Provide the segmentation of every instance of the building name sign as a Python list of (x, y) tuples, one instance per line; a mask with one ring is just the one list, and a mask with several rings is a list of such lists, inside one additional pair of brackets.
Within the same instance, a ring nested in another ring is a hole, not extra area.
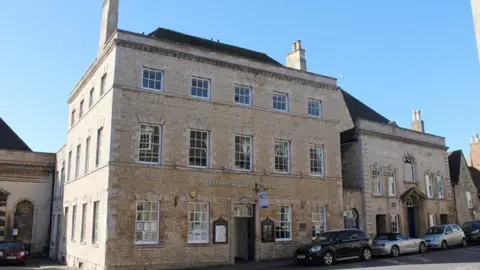
[[(245, 188), (249, 188), (254, 189), (255, 187), (255, 182), (241, 181), (210, 181), (206, 184), (211, 187), (224, 187)], [(284, 187), (284, 185), (280, 184), (257, 184), (258, 189), (269, 189), (273, 190), (274, 189), (278, 189)]]
[(376, 154), (380, 156), (396, 158), (398, 158), (401, 156), (397, 153), (385, 150), (376, 150)]

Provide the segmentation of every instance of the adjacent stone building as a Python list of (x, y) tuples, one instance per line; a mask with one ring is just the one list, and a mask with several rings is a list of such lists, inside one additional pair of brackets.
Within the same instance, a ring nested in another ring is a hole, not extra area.
[(300, 41), (294, 42), (285, 67), (265, 54), (160, 28), (148, 35), (139, 34), (117, 29), (118, 17), (118, 0), (105, 0), (104, 4), (99, 51), (97, 58), (70, 94), (68, 104), (70, 119), (66, 145), (58, 154), (57, 171), (65, 171), (64, 189), (55, 198), (63, 197), (63, 203), (54, 204), (54, 217), (58, 222), (53, 257), (64, 258), (69, 266), (99, 269), (169, 269), (290, 257), (298, 244), (310, 242), (313, 236), (325, 229), (343, 228), (341, 155), (340, 146), (341, 94), (336, 85), (336, 79), (306, 71), (305, 52)]
[(472, 180), (477, 188), (478, 193), (477, 191), (478, 196), (480, 196), (480, 137), (478, 133), (473, 136), (472, 137), (470, 141), (470, 156), (468, 161), (470, 174), (472, 178)]
[(344, 103), (344, 120), (342, 124), (344, 130), (341, 135), (342, 160), (344, 195), (345, 225), (362, 229), (368, 234), (372, 236), (379, 232), (392, 231), (401, 232), (411, 236), (419, 236), (430, 226), (438, 223), (455, 222), (455, 209), (453, 201), (453, 194), (450, 182), (447, 149), (445, 142), (445, 138), (425, 133), (424, 124), (420, 116), (420, 111), (414, 110), (413, 115), (412, 129), (401, 128), (394, 122), (390, 121), (346, 92), (342, 91)]
[(0, 117), (0, 241), (9, 240), (22, 240), (26, 245), (32, 256), (42, 254), (47, 250), (49, 237), (50, 215), (52, 192), (52, 185), (54, 177), (55, 163), (55, 155), (51, 153), (47, 153), (33, 152), (17, 134)]
[(457, 223), (461, 225), (467, 221), (480, 218), (478, 192), (468, 167), (467, 162), (461, 150), (457, 150), (449, 153), (449, 165), (452, 188), (454, 189), (454, 198), (456, 207)]

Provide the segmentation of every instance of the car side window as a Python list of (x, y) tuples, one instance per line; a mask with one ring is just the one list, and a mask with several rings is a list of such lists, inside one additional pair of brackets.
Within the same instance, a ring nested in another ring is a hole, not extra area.
[(452, 227), (451, 226), (447, 226), (445, 230), (445, 234), (450, 233), (454, 232), (453, 231)]
[(399, 234), (397, 235), (396, 236), (396, 240), (407, 240), (408, 238), (407, 237), (400, 234)]
[(337, 239), (338, 239), (343, 241), (350, 240), (351, 236), (351, 233), (347, 231), (340, 231), (337, 235)]
[(358, 238), (366, 238), (366, 236), (364, 232), (362, 231), (357, 231), (356, 233), (358, 234)]

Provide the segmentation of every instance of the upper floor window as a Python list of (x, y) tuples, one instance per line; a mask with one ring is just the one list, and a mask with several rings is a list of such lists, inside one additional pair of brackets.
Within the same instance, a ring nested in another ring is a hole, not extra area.
[(106, 78), (107, 74), (105, 73), (101, 78), (100, 92), (100, 96), (102, 96), (104, 94), (105, 90)]
[(432, 179), (431, 175), (427, 175), (429, 174), (425, 175), (425, 181), (427, 192), (427, 197), (429, 198), (433, 198), (433, 186)]
[(75, 173), (75, 178), (77, 178), (79, 176), (80, 168), (81, 149), (81, 144), (79, 144), (78, 146), (77, 144), (76, 152), (76, 156)]
[(290, 143), (289, 141), (281, 140), (275, 140), (274, 146), (275, 156), (275, 171), (277, 172), (284, 173), (288, 173), (290, 170)]
[(200, 130), (191, 130), (190, 133), (189, 161), (189, 166), (202, 167), (208, 167), (209, 143), (209, 132)]
[(76, 109), (72, 110), (71, 115), (71, 119), (70, 123), (72, 127), (75, 123), (75, 118), (76, 110), (74, 110)]
[(373, 193), (375, 195), (382, 195), (383, 193), (383, 184), (381, 180), (381, 171), (378, 169), (372, 169), (372, 175)]
[(437, 188), (438, 198), (444, 198), (444, 189), (443, 176), (439, 175), (437, 175), (436, 178), (436, 182)]
[(246, 136), (236, 135), (235, 138), (235, 168), (241, 170), (251, 170), (252, 168), (252, 137), (250, 136)]
[(288, 94), (285, 93), (275, 92), (273, 94), (273, 109), (275, 110), (284, 111), (288, 111)]
[(103, 127), (102, 127), (97, 130), (97, 138), (96, 153), (95, 166), (98, 167), (98, 166), (102, 161), (102, 141), (103, 131)]
[(143, 69), (142, 82), (142, 87), (145, 89), (149, 89), (161, 91), (163, 90), (163, 71), (156, 70), (145, 68)]
[(251, 88), (246, 86), (235, 85), (235, 103), (245, 105), (251, 105)]
[(71, 174), (72, 162), (72, 151), (69, 151), (68, 155), (67, 174), (67, 182), (69, 182), (71, 178)]
[(416, 181), (415, 172), (415, 164), (413, 158), (409, 156), (406, 156), (404, 160), (405, 177), (405, 181), (407, 181), (411, 182)]
[(141, 124), (140, 127), (139, 155), (139, 161), (142, 162), (155, 163), (159, 163), (160, 159), (160, 149), (161, 145), (160, 138), (161, 129), (160, 126), (154, 125), (145, 124)]
[(89, 93), (89, 108), (93, 105), (94, 101), (94, 88), (92, 88)]
[(84, 108), (84, 100), (81, 100), (79, 107), (79, 117), (80, 119), (83, 115), (84, 111), (83, 106)]
[(396, 189), (395, 172), (392, 170), (387, 170), (385, 173), (386, 179), (387, 177), (388, 189), (388, 195), (391, 196), (395, 196), (396, 194)]
[(193, 77), (192, 80), (191, 91), (191, 95), (195, 97), (201, 97), (199, 98), (209, 99), (210, 97), (210, 80), (208, 79)]
[(84, 171), (86, 174), (89, 170), (90, 156), (90, 144), (91, 138), (90, 136), (86, 139), (85, 156), (85, 164)]
[(308, 99), (308, 114), (311, 116), (321, 117), (322, 115), (322, 105), (321, 101), (312, 99)]
[(322, 145), (310, 145), (310, 171), (311, 175), (324, 176), (324, 150)]

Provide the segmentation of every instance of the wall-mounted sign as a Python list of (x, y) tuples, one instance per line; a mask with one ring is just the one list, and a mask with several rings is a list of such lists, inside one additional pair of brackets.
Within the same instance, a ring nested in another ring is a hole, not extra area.
[(220, 244), (227, 243), (228, 241), (228, 223), (225, 219), (219, 218), (213, 222), (214, 236), (213, 243), (216, 244)]
[(258, 194), (260, 206), (262, 208), (268, 208), (269, 205), (268, 196), (266, 192), (261, 192)]
[[(252, 182), (246, 181), (210, 181), (206, 184), (211, 187), (226, 187), (247, 188), (251, 188), (251, 189), (255, 188), (255, 182), (251, 181)], [(260, 188), (273, 190), (274, 189), (278, 189), (284, 187), (284, 185), (278, 184), (258, 184), (256, 185)]]
[(376, 153), (377, 155), (387, 157), (400, 158), (400, 155), (397, 153), (391, 151), (383, 150), (376, 150)]

